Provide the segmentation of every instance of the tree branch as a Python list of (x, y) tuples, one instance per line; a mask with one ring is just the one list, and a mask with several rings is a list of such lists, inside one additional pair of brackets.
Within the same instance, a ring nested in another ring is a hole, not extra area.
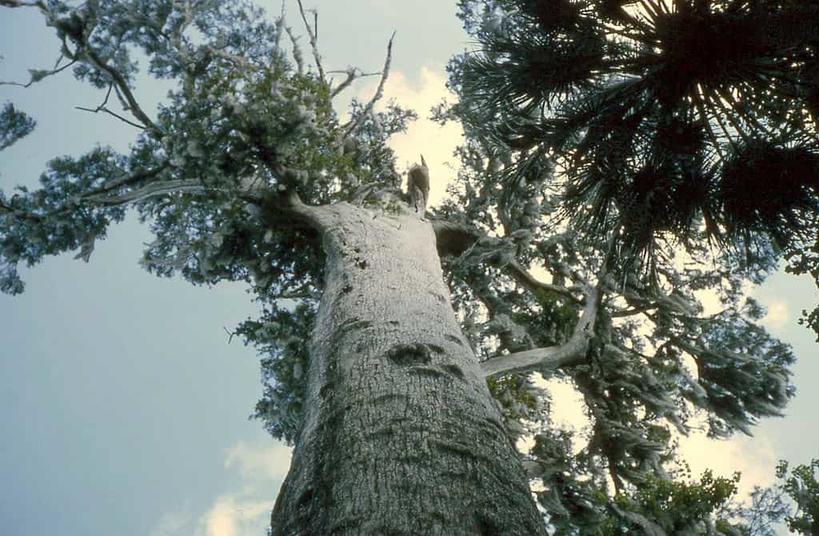
[(150, 118), (142, 109), (135, 98), (123, 75), (118, 71), (110, 66), (91, 49), (86, 44), (82, 53), (86, 56), (92, 65), (109, 76), (128, 104), (128, 108), (135, 117), (147, 128), (158, 134), (162, 134), (162, 130)]
[(311, 47), (314, 59), (320, 79), (323, 83), (325, 80), (325, 74), (322, 66), (320, 54), (318, 50), (317, 40), (318, 38), (317, 15), (314, 11), (314, 26), (311, 27), (306, 15), (302, 0), (298, 0), (298, 4), (301, 16), (307, 32)]
[(154, 168), (143, 170), (139, 170), (108, 182), (93, 190), (84, 193), (82, 197), (89, 197), (98, 196), (112, 191), (120, 187), (132, 185), (143, 180), (154, 177), (169, 167), (168, 162), (164, 162)]
[[(441, 220), (437, 220), (432, 223), (436, 237), (436, 245), (440, 256), (450, 255), (455, 256), (460, 256), (484, 236), (480, 231), (459, 224)], [(575, 303), (582, 302), (572, 293), (570, 289), (560, 285), (554, 285), (540, 281), (532, 275), (517, 261), (507, 262), (503, 267), (506, 271), (517, 283), (531, 292), (548, 291), (564, 297)]]
[(30, 78), (28, 82), (24, 83), (18, 82), (14, 82), (0, 81), (0, 86), (5, 85), (27, 88), (31, 86), (35, 83), (39, 82), (46, 78), (57, 74), (70, 67), (76, 63), (76, 60), (73, 60), (62, 66), (57, 66), (50, 70), (29, 70), (30, 74)]
[(301, 48), (298, 44), (298, 39), (295, 35), (291, 27), (285, 25), (285, 30), (291, 42), (292, 48), (292, 52), (293, 58), (296, 63), (297, 71), (300, 76), (304, 73), (304, 62), (302, 53)]
[(12, 0), (0, 0), (0, 6), (5, 7), (13, 8), (32, 7), (36, 7), (42, 10), (46, 10), (46, 6), (44, 2), (38, 0), (34, 1)]
[(380, 72), (370, 73), (363, 73), (358, 68), (350, 67), (345, 71), (329, 71), (328, 74), (338, 73), (342, 72), (346, 73), (346, 77), (331, 93), (331, 99), (334, 98), (350, 86), (356, 79), (372, 76), (376, 76), (381, 74)]
[(139, 201), (160, 195), (172, 193), (198, 193), (207, 191), (207, 189), (199, 180), (173, 180), (171, 181), (161, 181), (150, 184), (144, 187), (122, 195), (116, 196), (109, 196), (102, 194), (85, 195), (79, 197), (80, 201), (88, 202), (108, 206), (117, 206)]
[(94, 108), (88, 108), (80, 106), (75, 106), (75, 109), (88, 112), (95, 113), (103, 112), (108, 114), (131, 126), (144, 130), (146, 127), (140, 124), (130, 120), (123, 116), (112, 111), (105, 106)]
[(572, 336), (564, 345), (539, 348), (495, 357), (481, 363), (482, 372), (487, 379), (514, 372), (520, 373), (546, 369), (552, 370), (571, 365), (582, 363), (585, 359), (589, 343), (593, 335), (595, 323), (600, 303), (601, 294), (598, 287), (589, 287), (586, 292), (585, 307)]
[(536, 292), (539, 290), (543, 290), (555, 293), (567, 298), (576, 303), (581, 303), (581, 300), (575, 297), (568, 288), (562, 286), (545, 283), (538, 280), (533, 276), (522, 266), (516, 261), (512, 261), (505, 266), (506, 269), (516, 282), (532, 292)]
[(383, 96), (385, 84), (389, 76), (392, 58), (392, 48), (395, 35), (394, 31), (388, 43), (387, 52), (384, 66), (381, 73), (381, 78), (378, 86), (373, 96), (359, 115), (345, 127), (344, 138), (354, 134), (366, 117), (371, 114), (375, 105)]

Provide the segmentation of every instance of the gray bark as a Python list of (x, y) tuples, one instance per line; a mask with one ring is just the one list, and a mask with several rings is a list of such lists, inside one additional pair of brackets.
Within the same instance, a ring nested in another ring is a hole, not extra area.
[(345, 204), (313, 210), (311, 216), (320, 223), (326, 255), (325, 287), (311, 344), (304, 423), (294, 451), (292, 464), (272, 515), (272, 535), (545, 535), (545, 526), (528, 489), (528, 482), (515, 450), (505, 432), (499, 412), (489, 392), (475, 355), (459, 329), (443, 279), (432, 226), (412, 214), (385, 215)]

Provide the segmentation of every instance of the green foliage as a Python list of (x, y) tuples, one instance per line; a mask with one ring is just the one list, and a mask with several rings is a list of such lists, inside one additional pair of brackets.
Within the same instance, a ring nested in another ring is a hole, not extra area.
[(6, 102), (0, 112), (0, 151), (9, 147), (17, 141), (26, 136), (34, 129), (36, 122), (23, 112), (15, 108), (11, 102)]
[(698, 524), (702, 525), (735, 495), (740, 477), (737, 473), (731, 478), (715, 477), (712, 472), (706, 471), (697, 482), (672, 481), (664, 479), (650, 479), (631, 497), (631, 504), (626, 500), (626, 506), (632, 506), (634, 510), (657, 522), (668, 534), (681, 534)]
[(261, 319), (244, 321), (235, 332), (244, 338), (247, 343), (254, 344), (261, 354), (265, 356), (261, 362), (263, 398), (257, 403), (253, 417), (261, 420), (272, 437), (291, 443), (295, 440), (299, 430), (304, 403), (304, 389), (308, 364), (307, 344), (314, 324), (316, 310), (308, 304), (301, 304), (291, 310), (274, 305), (267, 307)]
[(96, 210), (83, 206), (80, 197), (85, 191), (93, 191), (112, 177), (122, 175), (127, 169), (128, 164), (125, 158), (106, 148), (98, 148), (79, 158), (63, 157), (55, 159), (48, 163), (48, 170), (40, 176), (40, 189), (30, 192), (21, 186), (8, 198), (0, 191), (0, 275), (0, 291), (15, 294), (23, 291), (24, 285), (17, 271), (18, 262), (33, 266), (45, 256), (80, 249), (77, 257), (87, 260), (93, 250), (94, 242), (105, 237), (107, 225), (123, 220), (124, 210), (120, 207), (108, 207)]
[[(704, 478), (699, 488), (679, 488), (685, 480), (671, 480), (665, 468), (674, 457), (674, 439), (704, 418), (712, 435), (725, 437), (737, 430), (748, 431), (759, 418), (779, 413), (793, 393), (788, 371), (794, 360), (791, 350), (755, 324), (766, 314), (760, 303), (744, 298), (744, 284), (763, 279), (768, 270), (758, 265), (745, 271), (732, 270), (735, 260), (726, 256), (710, 266), (695, 259), (709, 259), (707, 247), (681, 269), (672, 257), (657, 265), (662, 283), (655, 287), (641, 273), (614, 267), (603, 284), (608, 296), (596, 319), (595, 336), (584, 363), (557, 371), (544, 367), (545, 378), (564, 378), (581, 394), (590, 423), (582, 434), (573, 434), (552, 423), (551, 389), (522, 374), (490, 380), (490, 389), (500, 402), (514, 439), (534, 435), (534, 445), (526, 454), (544, 489), (536, 493), (558, 534), (619, 534), (637, 531), (643, 522), (674, 530), (673, 507), (700, 508), (700, 517), (689, 516), (694, 534), (704, 534), (727, 499), (726, 480)], [(547, 173), (541, 173), (542, 180), (528, 180), (514, 196), (503, 190), (499, 177), (512, 158), (496, 145), (472, 138), (460, 149), (461, 165), (449, 199), (435, 216), (481, 228), (488, 236), (472, 244), (456, 258), (444, 259), (456, 309), (474, 346), (482, 356), (561, 344), (570, 339), (578, 319), (578, 304), (568, 296), (548, 287), (527, 288), (510, 268), (517, 261), (539, 270), (538, 278), (568, 289), (597, 278), (609, 244), (605, 237), (585, 234), (574, 228), (550, 226), (539, 216), (527, 221), (528, 213), (546, 214), (555, 207)], [(637, 495), (643, 488), (659, 492), (670, 487), (680, 502), (671, 502), (666, 513), (658, 507), (642, 507)], [(719, 299), (725, 309), (718, 314), (704, 315), (696, 293), (705, 292)], [(616, 502), (611, 485), (623, 497), (629, 497), (628, 508)], [(725, 534), (734, 534), (730, 519), (721, 520)]]
[(776, 470), (777, 483), (767, 488), (757, 488), (752, 492), (750, 504), (733, 509), (733, 517), (741, 521), (739, 527), (743, 536), (774, 536), (780, 533), (785, 524), (792, 534), (816, 535), (819, 530), (819, 483), (816, 478), (819, 473), (819, 459), (814, 459), (809, 463), (791, 468), (787, 461), (780, 461)]
[(787, 462), (781, 462), (777, 469), (777, 475), (781, 480), (781, 486), (787, 495), (796, 504), (796, 510), (785, 518), (789, 529), (797, 534), (814, 535), (819, 531), (819, 480), (819, 459), (814, 459), (809, 464), (799, 465), (790, 470)]

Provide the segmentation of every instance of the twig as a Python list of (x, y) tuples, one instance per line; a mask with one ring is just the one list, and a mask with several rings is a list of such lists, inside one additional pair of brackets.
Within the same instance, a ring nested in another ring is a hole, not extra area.
[(112, 81), (116, 84), (118, 92), (124, 97), (132, 114), (147, 128), (161, 135), (163, 131), (150, 118), (142, 109), (136, 100), (123, 75), (118, 71), (110, 66), (92, 50), (86, 46), (84, 50), (84, 54), (89, 60), (91, 64), (108, 75)]
[(109, 114), (118, 119), (129, 125), (142, 130), (147, 129), (144, 125), (137, 123), (126, 118), (121, 115), (116, 113), (105, 107), (99, 108), (88, 108), (80, 106), (75, 106), (75, 109), (88, 112), (95, 113), (103, 112)]
[[(5, 85), (27, 88), (36, 83), (41, 81), (46, 78), (57, 74), (61, 72), (76, 63), (76, 59), (60, 67), (55, 67), (54, 69), (46, 71), (44, 70), (37, 70), (38, 75), (36, 75), (32, 72), (30, 79), (27, 83), (0, 81), (0, 86)], [(57, 63), (57, 65), (63, 56), (61, 55)]]

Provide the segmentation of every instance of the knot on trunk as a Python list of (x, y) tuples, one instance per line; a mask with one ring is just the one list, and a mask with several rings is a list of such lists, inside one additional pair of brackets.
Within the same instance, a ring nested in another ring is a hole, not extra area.
[(413, 343), (411, 344), (399, 344), (392, 347), (386, 352), (386, 356), (394, 363), (400, 366), (407, 366), (427, 364), (431, 363), (431, 356), (433, 351), (438, 352), (439, 347), (433, 345), (429, 345), (421, 343)]

